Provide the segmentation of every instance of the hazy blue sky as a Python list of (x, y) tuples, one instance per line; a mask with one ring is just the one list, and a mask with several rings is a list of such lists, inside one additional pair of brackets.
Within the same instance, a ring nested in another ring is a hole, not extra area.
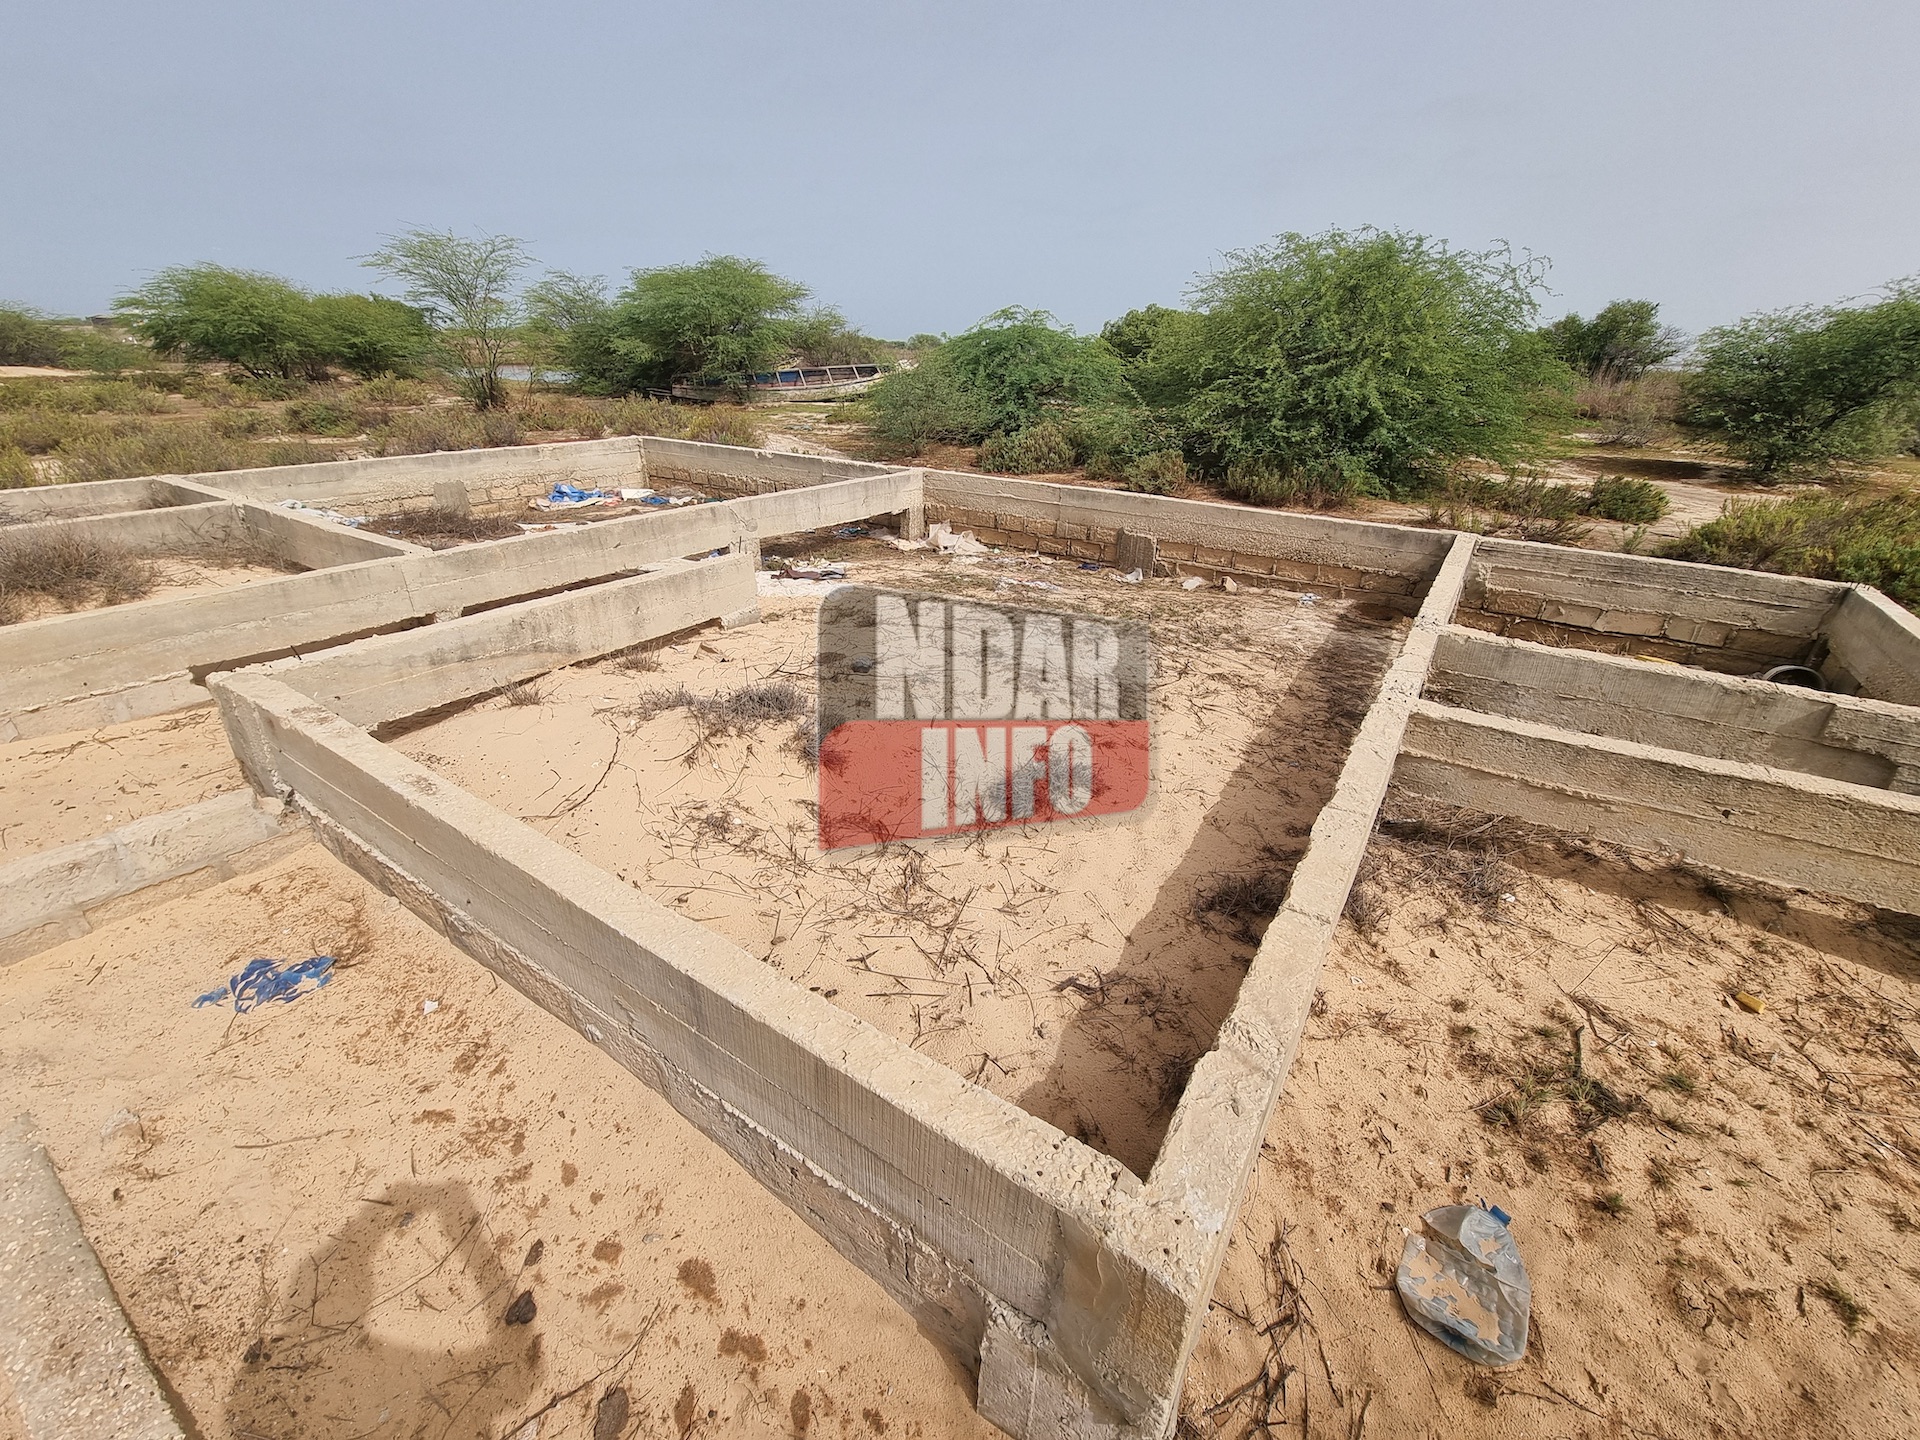
[(1328, 225), (1406, 227), (1476, 248), (1499, 238), (1553, 259), (1547, 313), (1646, 296), (1691, 331), (1764, 307), (1847, 296), (1920, 269), (1920, 11), (1918, 0), (1652, 0), (1389, 3), (782, 3), (540, 3), (185, 3), (0, 0), (0, 298), (86, 314), (162, 265), (203, 260), (279, 272), (316, 287), (368, 287), (352, 258), (409, 225), (516, 234), (549, 266), (609, 275), (724, 251), (764, 258), (876, 334), (959, 329), (1003, 304), (1040, 306), (1083, 328), (1150, 301), (1171, 303), (1222, 251)]

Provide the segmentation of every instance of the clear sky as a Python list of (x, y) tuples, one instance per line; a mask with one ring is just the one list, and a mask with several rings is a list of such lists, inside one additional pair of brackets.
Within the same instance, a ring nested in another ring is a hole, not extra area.
[(1176, 304), (1196, 271), (1280, 232), (1367, 224), (1416, 230), (1476, 249), (1500, 238), (1552, 259), (1548, 316), (1628, 296), (1659, 300), (1666, 319), (1694, 331), (1759, 308), (1843, 298), (1920, 269), (1920, 0), (1400, 0), (950, 3), (725, 0), (505, 3), (494, 0), (246, 0), (0, 0), (0, 299), (89, 314), (160, 266), (203, 260), (277, 272), (318, 288), (368, 288), (373, 276), (353, 263), (386, 233), (415, 226), (519, 235), (546, 266), (607, 275), (719, 253), (752, 255), (806, 284), (872, 334), (958, 330), (1004, 304), (1032, 305), (1085, 329), (1148, 301)]

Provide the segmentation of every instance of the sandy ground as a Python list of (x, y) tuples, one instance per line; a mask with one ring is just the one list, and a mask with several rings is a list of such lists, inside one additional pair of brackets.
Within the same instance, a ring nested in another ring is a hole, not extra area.
[[(1182, 591), (1173, 580), (1130, 586), (1073, 567), (958, 563), (845, 544), (855, 579), (937, 592), (958, 589), (1149, 618), (1156, 639), (1155, 794), (1147, 811), (1124, 822), (1018, 827), (975, 840), (821, 854), (812, 815), (818, 780), (800, 752), (791, 716), (738, 737), (707, 738), (688, 708), (666, 704), (677, 687), (714, 698), (770, 678), (794, 681), (811, 703), (817, 598), (765, 598), (763, 623), (656, 650), (657, 668), (635, 671), (613, 661), (547, 678), (531, 706), (496, 698), (396, 740), (399, 749), (747, 949), (810, 989), (1145, 1175), (1193, 1062), (1210, 1047), (1252, 956), (1252, 922), (1270, 914), (1391, 651), (1400, 623), (1365, 619), (1350, 606), (1274, 592)], [(1058, 593), (1009, 587), (1045, 574)]]
[[(1388, 1436), (1907, 1436), (1920, 1406), (1920, 1044), (1920, 925), (1846, 904), (1744, 889), (1572, 844), (1535, 844), (1506, 858), (1482, 847), (1516, 828), (1499, 821), (1486, 834), (1421, 834), (1390, 826), (1369, 851), (1371, 874), (1338, 937), (1313, 1019), (1272, 1127), (1185, 1391), (1186, 1434), (1244, 1436), (1264, 1414), (1317, 1434)], [(1533, 1285), (1533, 1344), (1521, 1365), (1500, 1373), (1469, 1364), (1409, 1326), (1391, 1284), (1406, 1232), (1428, 1208), (1483, 1198), (1507, 1210)], [(1743, 989), (1767, 1006), (1751, 1015), (1728, 998)]]
[[(275, 866), (0, 970), (0, 1080), (12, 1112), (31, 1111), (130, 1319), (208, 1440), (497, 1436), (587, 1437), (610, 1388), (625, 1392), (632, 1435), (986, 1436), (966, 1381), (883, 1294), (635, 1079), (312, 846)], [(297, 1001), (243, 1014), (191, 1002), (253, 956), (340, 955), (338, 978)]]
[(96, 729), (23, 740), (5, 747), (0, 768), (0, 865), (41, 850), (87, 839), (129, 822), (195, 803), (246, 786), (214, 709), (210, 706)]

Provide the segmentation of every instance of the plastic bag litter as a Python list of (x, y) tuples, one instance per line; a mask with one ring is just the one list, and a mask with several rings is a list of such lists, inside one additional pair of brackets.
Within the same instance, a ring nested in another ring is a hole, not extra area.
[(1467, 1358), (1488, 1366), (1505, 1366), (1521, 1360), (1527, 1349), (1531, 1285), (1503, 1213), (1468, 1205), (1440, 1207), (1423, 1215), (1424, 1233), (1409, 1234), (1395, 1280), (1410, 1319)]
[(541, 510), (568, 509), (619, 503), (619, 495), (609, 495), (598, 489), (587, 490), (563, 483), (556, 483), (548, 495), (536, 498), (530, 502), (530, 507)]
[(1126, 574), (1113, 576), (1112, 578), (1122, 583), (1135, 584), (1141, 583), (1144, 577), (1142, 569), (1135, 569)]
[(250, 960), (240, 973), (231, 977), (227, 984), (199, 996), (192, 1002), (195, 1009), (231, 1001), (236, 1013), (242, 1013), (274, 1001), (288, 1003), (329, 983), (335, 959), (330, 956), (317, 956), (301, 961), (279, 961), (264, 957)]
[(630, 487), (621, 487), (618, 491), (619, 498), (623, 501), (633, 501), (644, 500), (654, 495), (654, 491), (650, 488)]
[(1321, 597), (1313, 592), (1305, 592), (1298, 596), (1298, 604), (1304, 607), (1310, 607), (1316, 605)]
[(836, 538), (857, 538), (866, 536), (870, 533), (868, 527), (856, 524), (840, 527), (833, 532)]
[(1205, 582), (1201, 577), (1188, 577), (1181, 582), (1181, 589), (1188, 591), (1195, 590), (1204, 586)]
[(989, 547), (981, 543), (971, 531), (955, 533), (948, 522), (941, 521), (929, 526), (927, 539), (941, 554), (958, 555), (983, 555), (989, 553)]

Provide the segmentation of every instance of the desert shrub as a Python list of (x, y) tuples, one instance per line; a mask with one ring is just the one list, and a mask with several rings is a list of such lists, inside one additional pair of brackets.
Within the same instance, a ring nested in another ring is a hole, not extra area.
[(1597, 444), (1643, 447), (1671, 436), (1682, 404), (1682, 376), (1669, 372), (1654, 372), (1632, 380), (1601, 378), (1587, 380), (1576, 390), (1573, 403), (1576, 414), (1590, 422), (1586, 429)]
[(390, 375), (378, 375), (362, 382), (357, 388), (358, 396), (368, 402), (381, 405), (404, 407), (424, 405), (432, 398), (431, 388), (422, 381)]
[(866, 394), (860, 406), (858, 418), (883, 445), (896, 452), (917, 456), (932, 442), (964, 443), (983, 433), (985, 411), (974, 395), (952, 369), (940, 362), (937, 351), (915, 367), (890, 374)]
[(1572, 545), (1584, 538), (1590, 529), (1580, 521), (1589, 495), (1588, 489), (1530, 478), (1500, 478), (1469, 474), (1451, 476), (1428, 497), (1427, 517), (1430, 522), (1479, 533), (1509, 533), (1521, 539)]
[(167, 396), (137, 384), (121, 381), (47, 380), (17, 380), (0, 382), (0, 412), (25, 410), (29, 409), (74, 414), (163, 414), (173, 408)]
[(0, 364), (35, 366), (59, 366), (65, 363), (64, 337), (60, 328), (38, 311), (22, 307), (0, 306)]
[(510, 412), (495, 410), (480, 413), (465, 407), (447, 405), (395, 415), (369, 438), (377, 455), (390, 456), (506, 446), (521, 444), (522, 430), (519, 422)]
[(1056, 324), (1049, 313), (1010, 306), (992, 315), (947, 342), (919, 368), (934, 366), (950, 375), (968, 395), (976, 429), (968, 438), (981, 439), (993, 433), (1016, 434), (1064, 407), (1120, 403), (1131, 397), (1117, 355), (1100, 339), (1080, 336)]
[(599, 408), (579, 398), (552, 394), (531, 395), (515, 405), (513, 411), (523, 428), (530, 431), (571, 432), (587, 439), (599, 439), (607, 427), (605, 416)]
[(982, 470), (1006, 474), (1029, 474), (1058, 473), (1072, 469), (1076, 460), (1072, 440), (1061, 426), (1050, 421), (1040, 421), (1014, 434), (998, 433), (989, 436), (979, 448), (975, 461)]
[(313, 296), (308, 303), (324, 360), (364, 377), (405, 373), (422, 364), (431, 348), (434, 336), (421, 310), (390, 298), (350, 293)]
[(1277, 486), (1322, 493), (1419, 493), (1471, 457), (1508, 468), (1542, 454), (1570, 395), (1572, 377), (1533, 328), (1541, 268), (1502, 249), (1462, 252), (1415, 234), (1363, 231), (1284, 236), (1272, 245), (1229, 255), (1227, 265), (1195, 286), (1192, 318), (1163, 326), (1152, 349), (1127, 373), (1136, 390), (1177, 416), (1187, 453), (1230, 484), (1273, 494)]
[(1230, 497), (1253, 504), (1273, 506), (1302, 506), (1315, 509), (1337, 508), (1373, 491), (1368, 476), (1328, 466), (1311, 470), (1297, 467), (1281, 468), (1257, 461), (1242, 461), (1230, 466), (1220, 481), (1220, 489)]
[(192, 422), (123, 427), (63, 445), (57, 456), (61, 481), (86, 481), (163, 474), (190, 474), (319, 462), (337, 458), (332, 447), (295, 443), (252, 443), (220, 435), (208, 425)]
[(1165, 495), (1173, 493), (1182, 487), (1187, 479), (1187, 469), (1180, 451), (1170, 449), (1158, 451), (1133, 461), (1126, 469), (1124, 476), (1127, 489), (1148, 494)]
[(1592, 482), (1582, 507), (1585, 513), (1609, 520), (1632, 524), (1650, 524), (1662, 518), (1670, 508), (1669, 496), (1659, 486), (1643, 479), (1620, 476), (1603, 476)]
[(215, 434), (228, 439), (251, 439), (272, 433), (279, 428), (276, 413), (267, 409), (236, 406), (215, 410), (205, 422)]
[(1177, 447), (1173, 434), (1139, 405), (1106, 403), (1069, 408), (1057, 415), (1057, 423), (1072, 444), (1075, 462), (1090, 475), (1102, 479), (1123, 479), (1130, 465), (1144, 456)]
[(0, 623), (18, 622), (31, 598), (46, 598), (70, 609), (85, 605), (122, 603), (149, 592), (158, 577), (153, 563), (125, 547), (69, 532), (30, 536), (0, 537)]
[(288, 404), (284, 411), (284, 426), (289, 433), (342, 437), (358, 435), (366, 429), (369, 416), (359, 407), (338, 398), (312, 398)]
[(0, 444), (19, 449), (30, 455), (47, 455), (76, 440), (108, 432), (111, 423), (91, 416), (58, 410), (27, 409), (0, 412)]
[(0, 489), (20, 488), (38, 483), (38, 472), (30, 456), (22, 450), (10, 445), (0, 444)]
[(288, 281), (269, 275), (206, 264), (165, 268), (143, 287), (116, 300), (115, 308), (157, 352), (194, 361), (223, 361), (256, 376), (288, 377), (325, 370), (325, 345), (306, 293)]
[(1729, 501), (1722, 516), (1693, 529), (1668, 545), (1660, 552), (1670, 558), (1872, 585), (1910, 609), (1920, 611), (1920, 494), (1905, 492), (1876, 496), (1813, 492), (1783, 500), (1737, 499)]
[(1658, 304), (1650, 301), (1614, 301), (1588, 320), (1571, 313), (1540, 331), (1554, 354), (1578, 374), (1597, 380), (1631, 381), (1680, 354), (1685, 342), (1682, 331), (1658, 323)]
[(763, 443), (764, 435), (758, 423), (746, 407), (715, 405), (694, 410), (683, 432), (685, 439), (699, 442), (755, 448)]
[(656, 435), (679, 438), (688, 423), (687, 407), (664, 401), (640, 397), (624, 397), (610, 402), (602, 413), (606, 433), (610, 435)]
[(1889, 285), (1878, 303), (1860, 306), (1811, 307), (1762, 314), (1705, 334), (1699, 345), (1701, 364), (1687, 382), (1690, 421), (1716, 432), (1728, 451), (1763, 483), (1794, 474), (1819, 475), (1895, 452), (1913, 429), (1920, 406), (1920, 279)]

